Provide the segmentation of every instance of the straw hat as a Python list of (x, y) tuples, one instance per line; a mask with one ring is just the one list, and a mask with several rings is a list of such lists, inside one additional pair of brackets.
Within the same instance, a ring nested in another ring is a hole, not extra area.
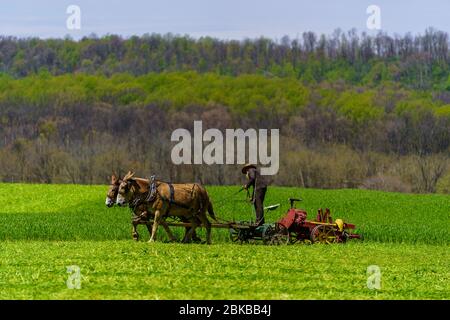
[(249, 163), (245, 165), (242, 169), (242, 173), (245, 174), (247, 173), (248, 169), (252, 168), (256, 169), (256, 166), (252, 164), (249, 164)]

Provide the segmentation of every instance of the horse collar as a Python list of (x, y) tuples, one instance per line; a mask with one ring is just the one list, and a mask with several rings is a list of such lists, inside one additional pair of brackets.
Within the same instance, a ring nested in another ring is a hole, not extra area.
[(150, 186), (147, 198), (146, 197), (146, 202), (152, 202), (156, 199), (157, 193), (157, 188), (155, 179), (155, 175), (152, 175), (150, 179)]

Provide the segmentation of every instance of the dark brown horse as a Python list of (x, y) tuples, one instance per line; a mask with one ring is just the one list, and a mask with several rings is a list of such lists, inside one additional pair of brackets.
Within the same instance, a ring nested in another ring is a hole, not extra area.
[(145, 203), (148, 211), (154, 216), (154, 220), (150, 242), (155, 241), (157, 229), (160, 224), (164, 225), (167, 216), (179, 217), (190, 222), (192, 226), (185, 236), (183, 242), (189, 242), (192, 238), (193, 233), (200, 224), (206, 228), (207, 239), (207, 243), (211, 244), (211, 224), (206, 215), (206, 210), (212, 218), (216, 220), (212, 206), (206, 191), (201, 185), (193, 183), (185, 184), (173, 184), (160, 181), (156, 181), (151, 182), (147, 179), (135, 178), (133, 173), (129, 172), (123, 179), (119, 187), (116, 204), (121, 205), (132, 203), (138, 199), (145, 199)]

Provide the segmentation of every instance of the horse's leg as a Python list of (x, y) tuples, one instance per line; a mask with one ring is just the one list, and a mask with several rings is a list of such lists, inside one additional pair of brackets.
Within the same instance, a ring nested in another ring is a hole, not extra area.
[[(192, 233), (192, 237), (191, 237), (194, 242), (201, 242), (201, 238), (198, 237), (196, 233), (196, 230), (193, 230)], [(184, 238), (187, 238), (189, 231), (193, 228), (191, 227), (185, 227), (185, 231)], [(184, 220), (186, 221), (182, 221), (185, 222), (191, 222), (188, 220)]]
[[(181, 219), (184, 220), (186, 222), (191, 222), (191, 227), (186, 227), (185, 230), (185, 234), (184, 241), (189, 242), (192, 240), (196, 242), (201, 242), (201, 240), (197, 235), (196, 231), (196, 227), (199, 223), (198, 219), (194, 216), (190, 220), (186, 218)], [(194, 227), (194, 220), (196, 220), (196, 224)], [(192, 214), (192, 211), (189, 213)]]
[(191, 223), (191, 227), (187, 231), (183, 240), (183, 243), (187, 243), (191, 242), (193, 233), (194, 233), (196, 228), (198, 224), (195, 218), (194, 218), (190, 221)]
[(193, 230), (192, 235), (192, 240), (196, 242), (201, 242), (201, 238), (197, 236), (196, 230)]
[(132, 236), (135, 241), (138, 241), (139, 239), (139, 235), (137, 231), (137, 229), (138, 223), (134, 221), (132, 223), (133, 228), (132, 232)]
[[(197, 236), (196, 230), (193, 230), (192, 235), (192, 237), (191, 237), (194, 242), (200, 242), (202, 241), (200, 237)], [(191, 229), (190, 228), (185, 231), (187, 232)]]
[(145, 209), (144, 212), (146, 212), (142, 215), (141, 213), (141, 215), (145, 220), (145, 224), (149, 234), (149, 237), (151, 237), (152, 233), (153, 222), (150, 222), (150, 219), (153, 219), (154, 222), (154, 217), (152, 217), (151, 210)]
[(186, 227), (185, 230), (184, 240), (185, 238), (186, 243), (189, 236), (190, 235), (191, 240), (193, 240), (195, 242), (200, 242), (201, 240), (196, 234), (195, 229), (194, 231), (190, 231), (192, 230), (192, 227)]
[(154, 218), (152, 229), (152, 233), (149, 242), (154, 242), (156, 239), (157, 228), (158, 228), (160, 221), (162, 217), (161, 212), (158, 208), (155, 212), (154, 217)]
[(183, 243), (187, 237), (188, 232), (190, 231), (191, 227), (185, 227), (185, 231), (183, 239)]
[(198, 217), (202, 224), (206, 229), (206, 232), (207, 244), (211, 244), (211, 224), (206, 216), (206, 213), (202, 213), (204, 214), (200, 214)]
[(145, 207), (141, 206), (139, 207), (134, 209), (133, 212), (132, 225), (133, 223), (133, 237), (136, 241), (139, 239), (139, 235), (137, 231), (137, 226), (144, 223), (146, 225), (147, 229), (149, 232), (149, 234), (151, 234), (150, 227), (148, 223), (147, 224), (148, 216), (148, 212)]
[(169, 227), (165, 221), (161, 221), (161, 224), (165, 230), (170, 239), (171, 242), (176, 242), (177, 240), (178, 239), (174, 236)]
[(176, 242), (177, 240), (177, 239), (173, 234), (166, 222), (165, 219), (166, 219), (165, 217), (169, 214), (168, 209), (170, 208), (164, 205), (161, 209), (161, 211), (165, 212), (162, 214), (161, 215), (161, 221), (159, 222), (163, 227), (167, 234), (171, 242)]
[(149, 233), (149, 236), (151, 236), (152, 232), (152, 224), (147, 222), (146, 225), (145, 223), (147, 229)]

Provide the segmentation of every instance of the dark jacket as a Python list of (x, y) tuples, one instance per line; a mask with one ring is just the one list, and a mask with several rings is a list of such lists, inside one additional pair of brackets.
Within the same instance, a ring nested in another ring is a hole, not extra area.
[(254, 190), (259, 190), (267, 187), (268, 184), (265, 178), (261, 175), (257, 169), (252, 168), (248, 169), (247, 174), (249, 181), (246, 185), (247, 190), (250, 186), (252, 186), (256, 189)]

